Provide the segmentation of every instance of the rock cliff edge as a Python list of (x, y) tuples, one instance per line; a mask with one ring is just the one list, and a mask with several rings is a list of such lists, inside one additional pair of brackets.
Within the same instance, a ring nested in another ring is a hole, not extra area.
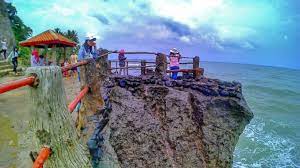
[(114, 163), (115, 167), (171, 167), (175, 168), (192, 167), (231, 167), (233, 160), (233, 154), (235, 147), (240, 135), (253, 116), (243, 97), (241, 84), (237, 82), (224, 82), (219, 80), (202, 77), (196, 80), (192, 79), (172, 80), (168, 78), (142, 77), (123, 77), (115, 76), (106, 79), (103, 83), (102, 94), (105, 98), (106, 107), (100, 115), (102, 127), (100, 129), (102, 142), (99, 146), (103, 153), (102, 159), (108, 156), (110, 161)]

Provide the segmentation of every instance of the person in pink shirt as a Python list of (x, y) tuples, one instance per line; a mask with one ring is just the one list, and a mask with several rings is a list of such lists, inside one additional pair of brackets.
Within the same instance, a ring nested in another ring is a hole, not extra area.
[[(169, 61), (170, 59), (170, 70), (178, 70), (179, 68), (179, 64), (181, 56), (179, 52), (176, 48), (174, 48), (170, 50)], [(176, 80), (177, 78), (177, 76), (178, 72), (173, 72), (172, 75), (172, 79)]]

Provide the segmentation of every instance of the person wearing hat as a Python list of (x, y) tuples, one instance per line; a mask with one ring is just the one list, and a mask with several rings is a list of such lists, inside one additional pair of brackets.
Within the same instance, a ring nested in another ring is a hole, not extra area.
[(96, 58), (97, 54), (96, 45), (96, 38), (95, 38), (92, 36), (87, 36), (83, 45), (80, 47), (78, 55), (78, 60), (81, 60), (89, 58)]
[[(181, 56), (179, 52), (176, 48), (174, 48), (170, 50), (169, 58), (170, 62), (170, 70), (179, 70), (179, 63)], [(172, 79), (176, 80), (177, 78), (178, 72), (173, 72), (172, 75)]]
[(119, 52), (118, 59), (119, 61), (120, 73), (122, 76), (122, 70), (124, 74), (125, 76), (125, 67), (126, 63), (125, 62), (127, 58), (125, 56), (125, 50), (123, 49), (122, 48)]

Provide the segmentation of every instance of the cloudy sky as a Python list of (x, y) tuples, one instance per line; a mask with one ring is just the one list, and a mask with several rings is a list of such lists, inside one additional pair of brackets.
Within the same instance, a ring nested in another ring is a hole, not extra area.
[(124, 48), (129, 51), (148, 51), (167, 52), (171, 48), (176, 47), (182, 52), (184, 56), (191, 56), (199, 55), (201, 60), (210, 61), (233, 62), (242, 63), (257, 64), (295, 68), (300, 68), (300, 46), (298, 45), (300, 38), (300, 0), (261, 0), (257, 1), (249, 0), (126, 0), (31, 0), (8, 0), (16, 6), (19, 15), (27, 25), (33, 29), (35, 35), (48, 29), (52, 29), (58, 27), (64, 30), (69, 29), (74, 29), (78, 31), (81, 39), (88, 34), (98, 35), (98, 46), (112, 50)]

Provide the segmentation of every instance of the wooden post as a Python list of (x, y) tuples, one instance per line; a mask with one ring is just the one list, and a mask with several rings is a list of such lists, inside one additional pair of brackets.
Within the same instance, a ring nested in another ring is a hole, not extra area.
[(82, 99), (81, 106), (79, 113), (77, 127), (78, 131), (83, 130), (85, 130), (81, 135), (84, 141), (87, 141), (90, 136), (94, 131), (95, 126), (93, 122), (89, 122), (88, 118), (89, 118), (95, 115), (103, 107), (104, 103), (104, 101), (101, 94), (101, 85), (105, 78), (107, 77), (108, 73), (108, 56), (104, 56), (97, 59), (98, 60), (90, 59), (88, 60), (89, 62), (86, 66), (80, 67), (80, 69), (81, 87), (84, 87), (86, 85), (90, 87), (90, 92)]
[(112, 68), (110, 59), (108, 63), (109, 65), (109, 71), (110, 75), (112, 72), (111, 68)]
[(200, 66), (200, 60), (199, 56), (195, 56), (193, 59), (193, 69), (199, 68)]
[(64, 61), (67, 57), (67, 49), (64, 45), (63, 49), (64, 47)]
[(146, 75), (146, 60), (141, 60), (141, 75)]
[(128, 75), (128, 66), (129, 64), (127, 60), (126, 61), (126, 75)]
[(57, 66), (45, 66), (41, 67), (32, 67), (27, 69), (27, 75), (36, 74), (39, 80), (38, 87), (30, 87), (30, 94), (32, 101), (32, 105), (30, 126), (33, 133), (31, 143), (35, 145), (35, 149), (32, 151), (38, 152), (43, 146), (48, 146), (52, 149), (52, 154), (45, 163), (45, 167), (62, 167), (66, 168), (81, 167), (91, 167), (88, 156), (86, 145), (82, 145), (77, 136), (75, 127), (70, 113), (67, 108), (66, 97), (65, 90), (63, 86), (61, 68)]
[(199, 66), (200, 67), (199, 63), (200, 65), (200, 60), (199, 56), (195, 56), (193, 59), (193, 68), (194, 72), (193, 73), (193, 77), (196, 79), (200, 77), (201, 75)]
[(167, 66), (167, 60), (166, 55), (165, 55), (161, 53), (159, 53), (156, 57), (156, 62), (155, 75), (158, 76), (164, 76), (166, 74)]

